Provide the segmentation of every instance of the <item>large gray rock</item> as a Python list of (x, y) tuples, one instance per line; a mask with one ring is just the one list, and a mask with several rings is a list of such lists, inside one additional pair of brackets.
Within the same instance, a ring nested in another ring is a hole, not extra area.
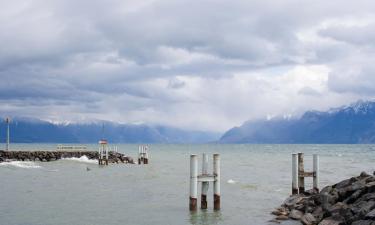
[(352, 225), (375, 225), (375, 221), (369, 220), (360, 220), (353, 222)]
[(304, 214), (304, 213), (298, 210), (293, 209), (289, 214), (289, 218), (297, 220), (300, 220)]
[(317, 222), (315, 217), (311, 214), (310, 213), (306, 213), (303, 217), (302, 215), (301, 222), (305, 225), (313, 225), (317, 223), (315, 222)]

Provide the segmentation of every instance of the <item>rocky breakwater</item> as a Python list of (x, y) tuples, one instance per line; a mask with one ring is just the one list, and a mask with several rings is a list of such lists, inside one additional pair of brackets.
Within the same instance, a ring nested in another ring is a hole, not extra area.
[(308, 191), (305, 193), (289, 197), (281, 206), (271, 213), (277, 216), (273, 222), (279, 222), (283, 220), (297, 220), (306, 225), (375, 225), (375, 176), (370, 175), (363, 172), (359, 175), (361, 176), (349, 178), (331, 186), (324, 187), (319, 193), (315, 193), (312, 191)]
[[(0, 150), (0, 163), (6, 161), (40, 161), (44, 162), (53, 161), (65, 158), (71, 158), (75, 157), (77, 158), (85, 156), (89, 159), (99, 159), (99, 154), (95, 151), (6, 151)], [(109, 152), (109, 163), (134, 163), (132, 158), (121, 153)]]

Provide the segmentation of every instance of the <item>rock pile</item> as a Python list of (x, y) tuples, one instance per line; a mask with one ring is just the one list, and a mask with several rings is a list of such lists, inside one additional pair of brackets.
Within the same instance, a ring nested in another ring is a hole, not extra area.
[(281, 206), (271, 213), (277, 216), (273, 222), (279, 222), (283, 220), (299, 220), (302, 224), (309, 225), (375, 225), (375, 171), (373, 176), (363, 172), (359, 176), (344, 180), (334, 185), (325, 187), (318, 193), (314, 193), (314, 191), (308, 191), (302, 194), (290, 196)]
[[(40, 161), (45, 162), (58, 160), (64, 158), (69, 158), (76, 157), (78, 158), (85, 155), (89, 159), (98, 159), (99, 155), (97, 151), (6, 151), (0, 150), (0, 162), (13, 160), (22, 161)], [(109, 163), (134, 163), (132, 158), (121, 153), (109, 152)]]

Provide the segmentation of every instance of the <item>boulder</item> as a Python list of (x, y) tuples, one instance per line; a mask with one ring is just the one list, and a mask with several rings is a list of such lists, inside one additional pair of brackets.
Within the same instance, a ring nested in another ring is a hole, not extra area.
[(306, 213), (306, 214), (302, 216), (301, 221), (304, 225), (313, 225), (317, 223), (315, 222), (317, 222), (315, 217), (311, 214), (310, 213)]
[(304, 214), (304, 213), (298, 210), (294, 209), (289, 213), (289, 218), (296, 220), (300, 220)]

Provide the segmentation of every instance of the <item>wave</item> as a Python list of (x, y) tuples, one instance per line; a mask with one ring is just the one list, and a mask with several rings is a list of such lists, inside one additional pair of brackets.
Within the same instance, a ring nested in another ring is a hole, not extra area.
[(230, 179), (226, 182), (229, 184), (233, 184), (237, 183), (237, 182), (231, 179)]
[(61, 160), (66, 160), (79, 162), (83, 163), (98, 164), (98, 160), (94, 159), (90, 159), (85, 155), (82, 156), (78, 158), (79, 157), (64, 158)]
[(0, 163), (0, 166), (9, 167), (15, 167), (20, 168), (31, 169), (42, 168), (42, 167), (34, 162), (26, 161), (12, 161), (8, 162), (4, 162)]

